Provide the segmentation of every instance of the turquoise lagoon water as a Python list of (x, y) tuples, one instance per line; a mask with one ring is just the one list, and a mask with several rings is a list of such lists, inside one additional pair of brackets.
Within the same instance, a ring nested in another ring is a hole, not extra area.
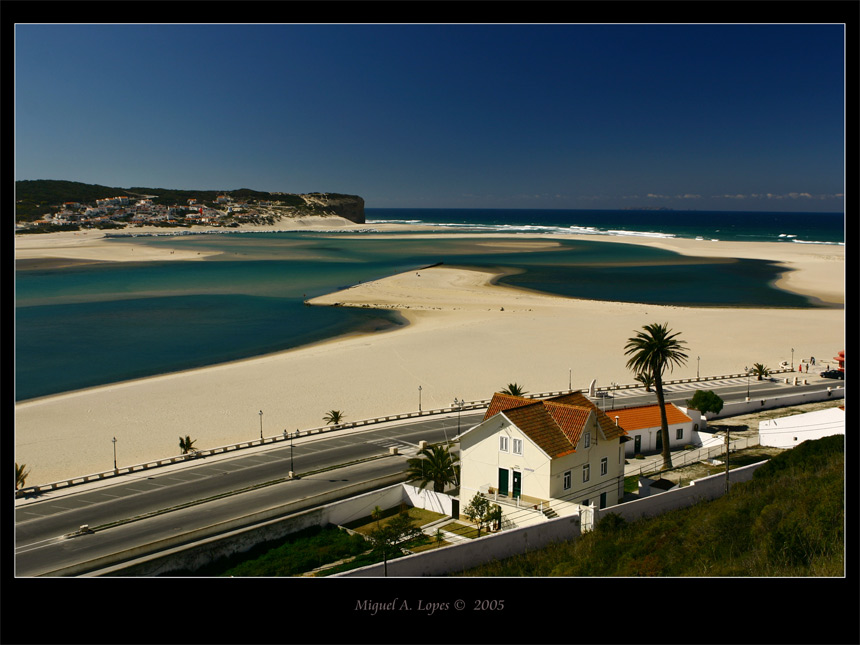
[(780, 273), (772, 263), (755, 260), (728, 261), (688, 258), (657, 249), (597, 241), (562, 241), (551, 248), (532, 246), (519, 253), (479, 235), (463, 239), (304, 233), (237, 234), (126, 238), (112, 243), (158, 245), (220, 254), (200, 261), (95, 264), (51, 269), (29, 269), (21, 263), (16, 274), (16, 401), (97, 385), (202, 366), (288, 349), (353, 331), (390, 329), (404, 323), (396, 312), (304, 305), (306, 299), (362, 282), (438, 263), (469, 267), (513, 268), (521, 271), (501, 279), (503, 283), (572, 297), (697, 306), (813, 307), (818, 305), (770, 286)]

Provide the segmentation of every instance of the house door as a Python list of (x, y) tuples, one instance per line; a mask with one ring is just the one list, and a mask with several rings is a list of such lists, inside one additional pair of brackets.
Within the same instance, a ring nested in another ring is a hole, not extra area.
[(515, 498), (519, 498), (521, 494), (521, 473), (517, 471), (513, 471), (513, 487), (512, 496)]
[(657, 433), (656, 444), (656, 451), (658, 452), (662, 452), (663, 443), (662, 442), (662, 431), (658, 429)]
[(509, 471), (501, 467), (498, 472), (498, 486), (500, 495), (508, 495), (508, 485)]
[(641, 435), (636, 435), (634, 439), (634, 455), (641, 454)]
[(600, 494), (600, 497), (599, 508), (602, 509), (606, 508), (607, 495), (608, 494), (604, 492)]

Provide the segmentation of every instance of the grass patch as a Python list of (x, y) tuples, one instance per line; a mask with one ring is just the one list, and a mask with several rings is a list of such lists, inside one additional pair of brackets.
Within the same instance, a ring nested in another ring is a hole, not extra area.
[[(477, 530), (474, 526), (465, 525), (458, 522), (452, 522), (441, 527), (441, 530), (452, 533), (461, 537), (472, 539), (479, 537)], [(485, 527), (481, 532), (482, 537), (490, 533)]]
[[(353, 521), (343, 526), (364, 535), (367, 535), (379, 526), (385, 526), (394, 517), (401, 512), (401, 507), (393, 507), (383, 511), (378, 521), (370, 516), (366, 516)], [(413, 521), (416, 526), (422, 526), (446, 517), (448, 516), (424, 509), (409, 507), (407, 511), (409, 516)]]

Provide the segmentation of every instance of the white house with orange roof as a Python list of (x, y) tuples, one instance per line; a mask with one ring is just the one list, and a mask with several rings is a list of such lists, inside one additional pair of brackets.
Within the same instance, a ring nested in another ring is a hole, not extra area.
[(565, 506), (594, 504), (600, 508), (615, 505), (623, 498), (624, 478), (624, 452), (621, 444), (627, 438), (624, 430), (581, 393), (576, 392), (544, 400), (495, 393), (483, 421), (460, 435), (460, 501), (465, 505), (477, 492), (497, 501), (524, 500), (529, 504), (561, 510)]
[[(625, 454), (629, 457), (644, 453), (662, 451), (661, 421), (659, 405), (652, 404), (609, 411), (607, 414), (617, 420), (619, 425), (626, 431), (630, 439), (625, 445)], [(700, 412), (692, 409), (683, 410), (671, 402), (665, 406), (669, 431), (670, 448), (682, 448), (686, 445), (698, 443), (698, 433), (703, 423)]]

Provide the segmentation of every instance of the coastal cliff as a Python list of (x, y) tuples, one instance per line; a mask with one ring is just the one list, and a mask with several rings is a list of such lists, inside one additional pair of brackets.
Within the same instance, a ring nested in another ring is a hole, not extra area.
[(339, 216), (356, 223), (365, 224), (364, 200), (360, 196), (323, 193), (312, 193), (299, 195), (316, 214), (326, 214)]

